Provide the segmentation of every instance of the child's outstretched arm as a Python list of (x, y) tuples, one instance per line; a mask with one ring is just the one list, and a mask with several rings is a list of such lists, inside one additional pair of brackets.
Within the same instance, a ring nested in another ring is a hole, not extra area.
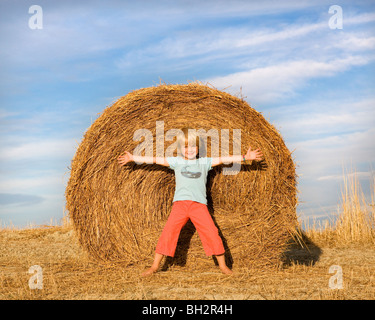
[(245, 160), (248, 161), (253, 161), (253, 160), (257, 161), (261, 161), (263, 157), (263, 155), (260, 149), (252, 150), (250, 146), (246, 154), (242, 155), (238, 155), (222, 157), (216, 157), (212, 158), (212, 167), (225, 163), (226, 164), (236, 162), (241, 162)]
[(118, 163), (122, 166), (132, 161), (139, 163), (154, 164), (156, 164), (164, 166), (169, 166), (169, 164), (166, 159), (167, 158), (162, 157), (158, 157), (138, 156), (132, 155), (129, 151), (124, 151), (126, 152), (122, 155), (118, 157)]

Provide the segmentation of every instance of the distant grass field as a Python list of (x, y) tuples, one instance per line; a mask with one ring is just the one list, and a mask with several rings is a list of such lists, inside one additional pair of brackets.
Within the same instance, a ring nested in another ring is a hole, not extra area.
[[(336, 223), (313, 227), (302, 232), (301, 243), (293, 243), (285, 254), (283, 261), (278, 267), (265, 270), (252, 270), (233, 267), (234, 274), (230, 276), (223, 275), (210, 258), (202, 257), (198, 263), (187, 267), (173, 266), (148, 278), (140, 277), (141, 272), (150, 264), (152, 260), (129, 266), (118, 264), (99, 264), (90, 260), (82, 250), (77, 241), (72, 228), (68, 222), (60, 226), (41, 226), (27, 229), (7, 228), (3, 227), (0, 231), (0, 300), (27, 299), (124, 299), (135, 300), (170, 299), (207, 299), (211, 300), (222, 299), (236, 300), (261, 299), (334, 299), (375, 299), (375, 260), (374, 201), (367, 203), (359, 187), (358, 182), (354, 174), (351, 179), (346, 180), (341, 207)], [(41, 266), (43, 287), (39, 289), (30, 289), (38, 282), (29, 280), (36, 274), (28, 273), (30, 266)], [(339, 280), (343, 280), (341, 289)]]

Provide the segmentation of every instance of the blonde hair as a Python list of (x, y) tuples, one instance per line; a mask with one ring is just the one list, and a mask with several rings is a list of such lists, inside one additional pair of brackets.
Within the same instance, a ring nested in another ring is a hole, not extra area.
[(177, 137), (177, 143), (178, 151), (180, 151), (182, 146), (187, 144), (191, 146), (195, 146), (199, 148), (200, 143), (199, 145), (200, 140), (198, 135), (195, 129), (190, 129), (186, 127), (185, 127), (181, 129), (182, 133), (180, 132)]

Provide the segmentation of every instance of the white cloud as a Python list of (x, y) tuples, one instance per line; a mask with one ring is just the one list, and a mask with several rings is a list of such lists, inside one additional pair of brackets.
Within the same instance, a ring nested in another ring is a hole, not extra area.
[(341, 181), (345, 179), (350, 179), (354, 178), (361, 179), (368, 179), (372, 177), (373, 175), (373, 173), (369, 171), (362, 172), (360, 171), (354, 171), (356, 172), (347, 173), (340, 175), (331, 175), (321, 176), (317, 178), (317, 181), (321, 181), (334, 180)]
[(332, 172), (340, 172), (345, 168), (353, 165), (358, 166), (369, 166), (374, 163), (375, 155), (375, 128), (370, 128), (365, 131), (348, 134), (336, 135), (318, 139), (297, 142), (289, 144), (291, 148), (295, 149), (294, 154), (299, 165), (298, 172), (302, 174), (303, 179), (316, 179), (320, 177), (332, 175)]
[(0, 121), (4, 121), (5, 120), (9, 117), (16, 116), (20, 114), (18, 113), (9, 111), (4, 109), (0, 109)]
[(288, 40), (299, 37), (304, 36), (322, 29), (326, 29), (326, 23), (314, 23), (316, 24), (296, 25), (290, 25), (286, 27), (280, 31), (274, 29), (261, 31), (251, 32), (247, 31), (247, 34), (240, 38), (238, 35), (233, 36), (232, 34), (231, 38), (235, 37), (235, 41), (231, 43), (237, 48), (253, 46), (257, 46), (265, 44), (272, 42), (283, 41)]
[(20, 177), (13, 174), (12, 177), (3, 177), (1, 181), (0, 188), (0, 193), (25, 193), (29, 194), (31, 193), (43, 196), (47, 194), (63, 193), (64, 186), (67, 181), (68, 175), (64, 175), (59, 173), (49, 171), (41, 172), (35, 172), (30, 176), (25, 175), (24, 177)]
[(52, 140), (43, 138), (43, 139), (22, 143), (15, 145), (2, 146), (1, 149), (0, 160), (5, 161), (14, 161), (36, 159), (54, 159), (64, 157), (68, 155), (73, 155), (75, 151), (77, 144), (76, 140), (70, 139)]
[(327, 28), (325, 23), (315, 23), (317, 24), (295, 25), (291, 25), (281, 28), (277, 27), (259, 28), (253, 29), (250, 27), (230, 27), (219, 29), (210, 29), (199, 32), (192, 30), (173, 33), (158, 44), (150, 47), (145, 50), (155, 53), (164, 54), (171, 58), (195, 56), (214, 52), (215, 55), (224, 55), (229, 51), (234, 55), (239, 55), (252, 47), (260, 51), (262, 46), (266, 46), (270, 43), (295, 39), (295, 38), (305, 36), (316, 31)]
[(375, 13), (373, 12), (368, 12), (357, 15), (352, 15), (348, 17), (347, 17), (343, 15), (343, 21), (345, 25), (352, 25), (363, 24), (375, 21)]
[[(276, 23), (264, 24), (255, 27), (251, 23), (238, 26), (218, 26), (202, 28), (194, 27), (183, 29), (172, 30), (159, 40), (148, 45), (129, 50), (120, 58), (116, 59), (116, 66), (121, 69), (152, 64), (157, 60), (159, 64), (168, 59), (168, 67), (177, 68), (187, 64), (185, 60), (194, 59), (195, 64), (206, 65), (216, 60), (226, 60), (232, 65), (234, 70), (254, 68), (260, 65), (267, 66), (274, 65), (285, 62), (285, 56), (289, 60), (309, 60), (322, 61), (343, 59), (353, 51), (370, 50), (374, 47), (374, 38), (370, 29), (365, 32), (346, 31), (341, 33), (336, 33), (329, 29), (328, 24), (325, 17), (316, 22), (299, 21), (287, 24)], [(375, 15), (371, 14), (362, 14), (346, 18), (349, 25), (357, 25), (372, 20)]]
[[(200, 63), (203, 65), (219, 59), (229, 59), (235, 70), (250, 64), (255, 65), (253, 56), (260, 52), (262, 57), (266, 51), (267, 53), (268, 61), (271, 61), (283, 51), (286, 55), (297, 48), (301, 49), (306, 41), (306, 37), (310, 36), (320, 30), (328, 29), (326, 23), (319, 22), (310, 24), (293, 24), (285, 26), (253, 27), (246, 26), (206, 28), (202, 30), (198, 30), (194, 28), (181, 31), (172, 31), (165, 37), (156, 43), (129, 51), (124, 55), (116, 60), (116, 66), (121, 69), (128, 68), (135, 65), (141, 65), (153, 63), (157, 59), (162, 61), (168, 58), (168, 63), (178, 60), (179, 65), (184, 64), (189, 59), (194, 59), (195, 63)], [(270, 49), (274, 47), (279, 42), (279, 46), (276, 51)], [(296, 39), (303, 39), (302, 42), (296, 42)], [(307, 40), (311, 43), (312, 39)]]
[(332, 44), (334, 47), (349, 51), (373, 50), (375, 47), (375, 37), (371, 36), (366, 36), (348, 33), (345, 33), (341, 38), (340, 36), (340, 41), (333, 41)]
[(46, 194), (42, 196), (43, 200), (38, 203), (31, 204), (27, 207), (21, 206), (2, 206), (0, 213), (0, 225), (11, 225), (13, 224), (18, 227), (25, 227), (31, 225), (49, 224), (51, 221), (53, 224), (57, 224), (61, 222), (60, 220), (66, 213), (64, 206), (64, 197), (62, 192), (58, 194)]
[(10, 193), (0, 193), (0, 206), (27, 206), (31, 205), (38, 204), (43, 201), (43, 197), (37, 196), (30, 194)]
[(356, 131), (362, 131), (367, 130), (375, 126), (375, 98), (371, 98), (358, 100), (354, 97), (349, 101), (344, 95), (341, 99), (323, 100), (316, 100), (308, 103), (294, 106), (284, 106), (272, 110), (273, 114), (278, 120), (278, 124), (282, 129), (285, 135), (292, 141), (299, 141), (305, 139), (309, 136), (312, 137), (319, 135), (336, 135), (339, 133), (346, 133)]
[(208, 79), (207, 81), (219, 89), (222, 89), (231, 86), (230, 91), (238, 92), (241, 88), (244, 95), (251, 98), (250, 102), (261, 103), (266, 103), (275, 102), (286, 97), (294, 94), (296, 90), (300, 88), (310, 79), (320, 77), (331, 76), (344, 71), (354, 66), (364, 65), (368, 63), (371, 59), (360, 56), (350, 56), (346, 58), (327, 61), (306, 60), (292, 61), (288, 61), (275, 65), (257, 68), (251, 70), (230, 74), (225, 76)]

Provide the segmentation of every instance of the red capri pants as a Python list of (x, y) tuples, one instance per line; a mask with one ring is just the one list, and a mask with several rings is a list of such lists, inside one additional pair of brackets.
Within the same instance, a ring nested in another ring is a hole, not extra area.
[(207, 256), (224, 254), (225, 250), (221, 239), (218, 233), (218, 230), (214, 223), (206, 205), (201, 203), (189, 200), (185, 200), (181, 201), (175, 201), (172, 206), (171, 212), (156, 247), (156, 253), (173, 257), (175, 253), (176, 248), (180, 232), (182, 228), (187, 222), (190, 219), (194, 225), (200, 237), (205, 252)]

